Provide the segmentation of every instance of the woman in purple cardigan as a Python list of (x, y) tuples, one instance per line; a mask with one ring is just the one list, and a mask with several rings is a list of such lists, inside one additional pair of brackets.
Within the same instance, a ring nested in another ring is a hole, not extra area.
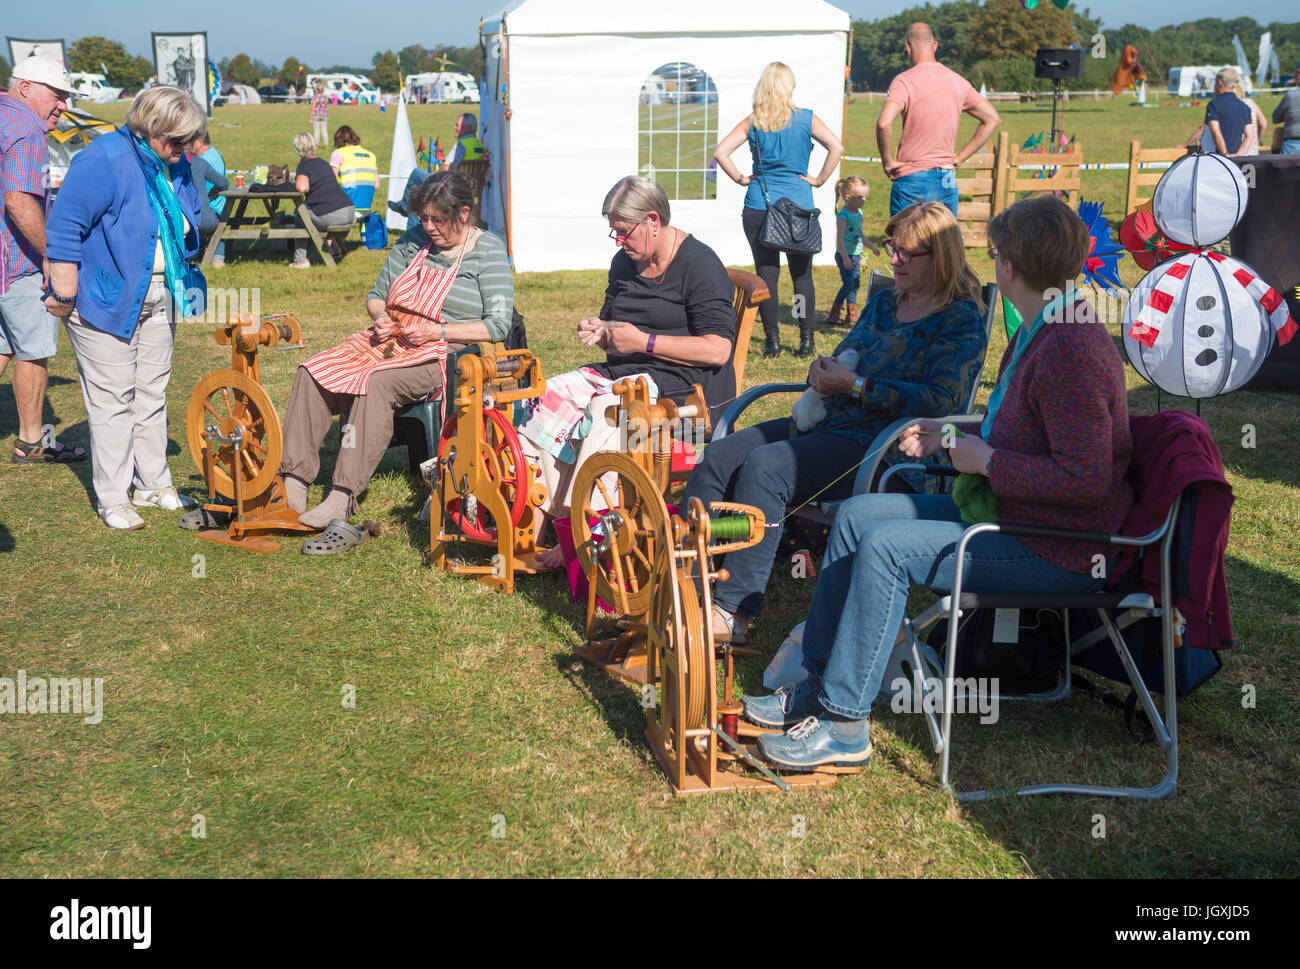
[[(758, 746), (769, 760), (788, 769), (810, 769), (827, 764), (866, 764), (872, 753), (867, 718), (893, 648), (912, 585), (947, 593), (953, 578), (956, 543), (969, 522), (996, 520), (1111, 532), (1121, 526), (1134, 498), (1125, 476), (1132, 450), (1122, 361), (1109, 334), (1084, 301), (1073, 302), (1073, 283), (1088, 253), (1089, 237), (1077, 215), (1056, 198), (1044, 197), (1019, 202), (991, 219), (988, 230), (999, 288), (1026, 321), (1006, 349), (984, 423), (960, 436), (945, 433), (936, 421), (922, 421), (904, 431), (899, 447), (911, 457), (926, 457), (945, 447), (953, 466), (963, 474), (953, 496), (883, 494), (859, 496), (845, 503), (836, 518), (803, 636), (804, 665), (809, 677), (770, 696), (744, 698), (745, 715), (757, 725), (789, 731), (760, 737)], [(1093, 591), (1105, 583), (1105, 546), (983, 533), (970, 542), (963, 589), (973, 592), (1015, 591), (1064, 595)]]

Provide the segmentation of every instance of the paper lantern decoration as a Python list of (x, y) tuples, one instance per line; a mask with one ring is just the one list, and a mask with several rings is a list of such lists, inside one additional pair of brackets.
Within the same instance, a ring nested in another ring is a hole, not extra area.
[(1157, 264), (1182, 252), (1195, 251), (1194, 247), (1181, 245), (1172, 241), (1159, 230), (1152, 212), (1148, 210), (1138, 210), (1123, 221), (1119, 229), (1119, 242), (1129, 251), (1137, 265), (1149, 271)]
[(1090, 240), (1089, 253), (1084, 264), (1083, 273), (1087, 282), (1107, 290), (1125, 289), (1119, 275), (1117, 262), (1125, 250), (1111, 240), (1110, 229), (1103, 217), (1103, 203), (1083, 201), (1080, 205), (1079, 216), (1088, 229)]
[(1153, 199), (1155, 221), (1162, 232), (1174, 242), (1199, 248), (1213, 245), (1225, 239), (1244, 215), (1249, 189), (1240, 168), (1222, 155), (1195, 153), (1176, 160), (1156, 186)]
[(1143, 377), (1166, 392), (1179, 396), (1205, 398), (1236, 390), (1252, 379), (1275, 343), (1286, 344), (1297, 331), (1282, 297), (1242, 262), (1213, 251), (1203, 250), (1184, 254), (1157, 267), (1138, 284), (1126, 308), (1124, 346), (1130, 361)]

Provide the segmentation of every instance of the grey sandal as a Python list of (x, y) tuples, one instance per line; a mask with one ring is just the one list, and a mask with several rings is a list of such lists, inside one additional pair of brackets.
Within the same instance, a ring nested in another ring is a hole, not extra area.
[(305, 541), (302, 547), (302, 553), (308, 555), (332, 555), (367, 541), (371, 536), (380, 534), (380, 528), (376, 523), (368, 521), (359, 526), (352, 526), (342, 519), (335, 518), (331, 520), (328, 526), (320, 535)]
[(201, 506), (181, 515), (177, 524), (183, 529), (190, 530), (223, 529), (228, 527), (233, 517), (233, 513), (213, 512)]

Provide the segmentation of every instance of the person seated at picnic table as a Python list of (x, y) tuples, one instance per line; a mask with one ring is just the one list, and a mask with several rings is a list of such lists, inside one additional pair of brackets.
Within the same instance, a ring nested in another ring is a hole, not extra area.
[[(416, 187), (410, 200), (428, 236), (428, 243), (399, 242), (390, 253), (365, 303), (373, 325), (348, 337), (340, 346), (313, 356), (299, 367), (285, 414), (282, 468), (288, 503), (303, 524), (327, 531), (303, 544), (306, 554), (334, 554), (364, 540), (365, 531), (347, 524), (392, 438), (395, 411), (425, 398), (444, 387), (447, 356), (476, 341), (503, 341), (509, 331), (514, 309), (513, 283), (505, 246), (500, 238), (475, 226), (471, 220), (472, 188), (465, 177), (451, 173)], [(320, 469), (320, 449), (335, 414), (351, 429), (355, 439), (342, 441), (328, 494), (316, 508), (306, 511), (307, 491)]]
[[(1126, 477), (1132, 451), (1123, 365), (1110, 333), (1072, 286), (1089, 252), (1089, 235), (1075, 213), (1056, 197), (1023, 200), (996, 215), (987, 226), (999, 289), (1025, 320), (1006, 349), (983, 423), (964, 430), (922, 420), (905, 430), (899, 444), (913, 458), (929, 457), (943, 447), (960, 476), (952, 495), (871, 494), (850, 498), (838, 512), (802, 635), (803, 667), (809, 676), (768, 696), (744, 698), (745, 717), (756, 724), (789, 731), (759, 738), (760, 751), (773, 763), (791, 769), (811, 769), (824, 764), (866, 764), (872, 751), (867, 719), (903, 621), (910, 587), (921, 586), (943, 594), (952, 590), (956, 545), (969, 522), (998, 521), (1116, 533), (1135, 499)], [(1107, 581), (1095, 564), (1106, 561), (1110, 549), (1094, 543), (985, 533), (969, 542), (963, 591), (1072, 595), (1098, 590)]]
[[(311, 135), (301, 132), (293, 138), (293, 146), (301, 158), (295, 173), (295, 189), (305, 195), (305, 205), (316, 228), (321, 230), (352, 225), (355, 220), (355, 210), (352, 200), (343, 191), (329, 164), (316, 156), (316, 144)], [(307, 246), (300, 241), (295, 246), (292, 268), (309, 268)], [(326, 235), (325, 245), (335, 259), (343, 258), (342, 246), (334, 239)], [(295, 221), (299, 227), (304, 227), (300, 214), (295, 214)]]
[[(193, 182), (199, 190), (205, 204), (200, 209), (200, 234), (203, 239), (211, 238), (217, 227), (227, 199), (219, 193), (226, 191), (230, 184), (226, 176), (224, 160), (218, 151), (212, 146), (206, 133), (195, 138), (191, 144), (191, 152), (189, 158)], [(219, 244), (212, 263), (213, 268), (224, 268), (224, 241)]]
[(329, 163), (343, 191), (352, 201), (355, 208), (369, 208), (379, 183), (376, 154), (361, 146), (360, 138), (350, 126), (343, 125), (336, 129), (333, 138), (334, 150), (329, 157)]
[[(831, 357), (819, 356), (809, 368), (808, 385), (825, 396), (821, 418), (802, 430), (788, 417), (763, 422), (708, 444), (686, 487), (683, 504), (696, 496), (703, 501), (732, 500), (761, 508), (770, 524), (783, 520), (787, 506), (818, 499), (845, 498), (851, 493), (856, 469), (876, 435), (897, 418), (919, 414), (948, 414), (964, 408), (986, 345), (979, 280), (967, 262), (961, 228), (945, 204), (928, 201), (901, 210), (886, 226), (886, 246), (895, 275), (895, 286), (877, 293)], [(749, 618), (758, 615), (780, 540), (780, 528), (767, 528), (760, 544), (725, 556), (729, 580), (717, 583), (713, 596), (715, 637), (740, 645), (747, 642)]]
[[(735, 334), (733, 285), (720, 259), (708, 246), (671, 223), (670, 205), (664, 190), (650, 178), (627, 175), (608, 192), (601, 209), (618, 248), (611, 263), (604, 303), (598, 314), (577, 323), (577, 334), (584, 347), (605, 349), (605, 360), (547, 379), (547, 394), (530, 404), (531, 414), (519, 429), (525, 454), (540, 467), (547, 498), (539, 510), (538, 535), (546, 520), (567, 517), (576, 471), (593, 453), (619, 449), (620, 428), (607, 425), (606, 408), (620, 402), (611, 387), (623, 377), (648, 374), (653, 396), (686, 393), (698, 382), (710, 405), (727, 401), (735, 395), (734, 374), (730, 364)], [(564, 558), (559, 546), (538, 555), (542, 567), (560, 567)]]

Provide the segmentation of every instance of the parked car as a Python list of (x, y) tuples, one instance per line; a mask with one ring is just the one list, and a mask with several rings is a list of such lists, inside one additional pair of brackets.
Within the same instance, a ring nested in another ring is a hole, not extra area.
[(292, 100), (286, 87), (276, 85), (259, 87), (257, 92), (263, 101), (282, 102), (288, 102)]

